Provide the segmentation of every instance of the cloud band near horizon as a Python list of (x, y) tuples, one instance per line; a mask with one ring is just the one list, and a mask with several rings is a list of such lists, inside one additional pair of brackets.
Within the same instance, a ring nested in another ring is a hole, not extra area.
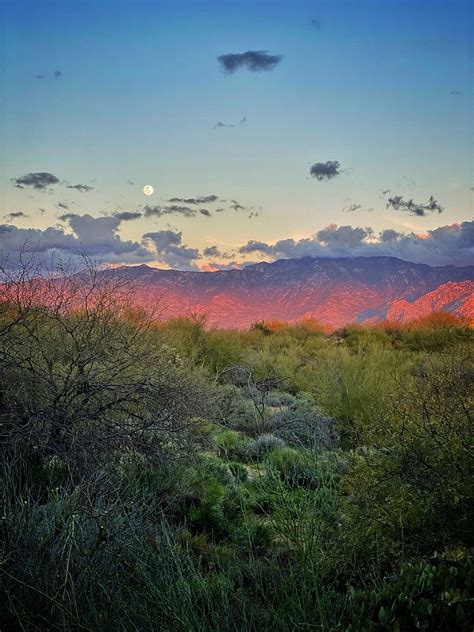
[(45, 229), (19, 228), (12, 224), (0, 224), (0, 255), (14, 267), (22, 250), (34, 251), (39, 258), (48, 259), (54, 252), (64, 258), (73, 258), (84, 253), (105, 263), (135, 264), (140, 263), (156, 263), (180, 270), (198, 270), (212, 264), (213, 269), (228, 268), (231, 258), (235, 267), (242, 267), (258, 260), (272, 261), (284, 258), (325, 257), (392, 256), (418, 263), (433, 265), (470, 265), (474, 260), (474, 220), (442, 226), (422, 234), (399, 232), (390, 228), (377, 233), (370, 227), (339, 226), (332, 224), (303, 239), (284, 238), (273, 243), (252, 240), (226, 252), (216, 246), (209, 246), (201, 250), (184, 243), (182, 232), (174, 230), (162, 230), (145, 233), (139, 241), (124, 239), (119, 232), (122, 224), (133, 218), (127, 213), (95, 218), (88, 214), (82, 215), (71, 213), (62, 216), (66, 227), (49, 227)]

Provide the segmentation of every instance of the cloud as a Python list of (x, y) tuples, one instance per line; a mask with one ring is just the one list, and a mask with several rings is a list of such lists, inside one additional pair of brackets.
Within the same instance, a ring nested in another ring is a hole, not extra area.
[(167, 215), (171, 215), (175, 214), (182, 215), (186, 217), (195, 217), (197, 213), (197, 210), (186, 206), (182, 206), (173, 204), (169, 206), (154, 206), (146, 205), (143, 209), (144, 214), (146, 218), (155, 217), (161, 217)]
[(65, 259), (73, 258), (83, 253), (102, 261), (126, 263), (141, 263), (154, 260), (154, 254), (142, 243), (122, 239), (118, 232), (120, 219), (113, 217), (104, 217), (94, 218), (88, 214), (82, 215), (70, 213), (59, 218), (68, 224), (69, 233), (65, 228), (50, 227), (43, 230), (28, 228), (20, 228), (10, 225), (0, 225), (0, 251), (7, 259), (13, 267), (17, 264), (19, 255), (25, 247), (29, 250), (34, 250), (37, 259), (48, 261), (55, 252)]
[(314, 17), (311, 19), (311, 23), (314, 29), (315, 28), (316, 30), (320, 30), (322, 26), (322, 23), (320, 18), (318, 17)]
[(246, 69), (252, 72), (268, 71), (273, 70), (276, 65), (281, 62), (283, 56), (277, 55), (270, 55), (264, 50), (258, 50), (254, 51), (248, 51), (244, 53), (230, 53), (219, 56), (218, 60), (226, 74), (232, 74), (240, 69)]
[(354, 212), (362, 208), (362, 205), (358, 204), (350, 204), (350, 205), (344, 208), (343, 210), (346, 212)]
[(340, 175), (340, 163), (337, 161), (327, 161), (324, 163), (315, 163), (310, 166), (310, 173), (311, 177), (315, 178), (319, 181), (326, 181)]
[(391, 208), (398, 211), (399, 210), (407, 212), (408, 214), (420, 217), (426, 216), (427, 212), (435, 212), (442, 213), (444, 209), (436, 199), (432, 195), (427, 202), (423, 204), (414, 202), (413, 198), (405, 201), (401, 195), (396, 195), (389, 198), (386, 205), (386, 209)]
[(67, 185), (67, 188), (77, 190), (82, 193), (84, 192), (88, 192), (94, 189), (94, 187), (82, 184), (78, 184), (74, 185)]
[(237, 201), (235, 200), (231, 200), (231, 204), (229, 207), (229, 208), (235, 210), (233, 211), (247, 210), (247, 207), (244, 206)]
[(76, 216), (76, 213), (66, 213), (61, 215), (57, 218), (62, 222), (67, 222), (72, 218)]
[(330, 225), (309, 237), (296, 240), (290, 238), (281, 240), (273, 244), (252, 240), (239, 248), (239, 254), (250, 254), (257, 253), (270, 259), (301, 257), (305, 256), (320, 257), (390, 256), (397, 257), (411, 261), (433, 265), (470, 265), (474, 259), (474, 221), (467, 221), (460, 224), (447, 225), (429, 231), (425, 234), (403, 233), (391, 229), (383, 230), (376, 235), (371, 227), (359, 227)]
[(69, 208), (68, 204), (59, 202), (58, 201), (57, 206), (60, 208), (67, 210), (69, 210)]
[(453, 90), (449, 92), (449, 95), (453, 95), (458, 96), (463, 95), (463, 92), (457, 90)]
[(201, 204), (206, 204), (215, 202), (220, 198), (216, 195), (212, 194), (205, 196), (199, 196), (192, 198), (180, 198), (176, 197), (166, 200), (170, 203), (175, 203), (194, 204), (192, 205)]
[(117, 218), (121, 221), (130, 221), (138, 219), (142, 217), (142, 213), (138, 211), (119, 211), (121, 212), (117, 212), (113, 213), (113, 216)]
[(208, 209), (202, 208), (200, 210), (199, 208), (199, 213), (205, 216), (210, 217), (211, 217), (211, 213)]
[(197, 270), (198, 268), (194, 262), (202, 257), (198, 249), (188, 247), (182, 243), (182, 233), (171, 230), (163, 230), (161, 231), (146, 233), (143, 237), (144, 240), (151, 244), (155, 252), (156, 260), (167, 265), (173, 269), (188, 270)]
[(211, 246), (204, 249), (202, 254), (206, 257), (211, 258), (217, 258), (230, 259), (234, 256), (233, 255), (229, 253), (221, 251), (217, 246)]
[(15, 211), (17, 212), (12, 212), (4, 216), (6, 218), (4, 219), (12, 220), (20, 218), (25, 218), (29, 217), (28, 215), (21, 211)]
[(38, 190), (43, 190), (50, 186), (57, 184), (60, 182), (58, 178), (52, 174), (47, 172), (36, 172), (34, 173), (29, 173), (21, 177), (12, 179), (15, 187), (20, 188), (31, 187)]
[(234, 128), (247, 122), (247, 118), (245, 115), (243, 118), (238, 121), (238, 123), (234, 124), (227, 124), (220, 121), (219, 121), (214, 125), (214, 129), (219, 128)]
[[(60, 70), (57, 70), (53, 72), (52, 75), (55, 79), (59, 79), (63, 74)], [(42, 80), (46, 78), (47, 76), (45, 73), (35, 74), (35, 78), (38, 79)]]
[(219, 249), (215, 246), (204, 248), (203, 255), (210, 258), (218, 258), (222, 256), (222, 254)]

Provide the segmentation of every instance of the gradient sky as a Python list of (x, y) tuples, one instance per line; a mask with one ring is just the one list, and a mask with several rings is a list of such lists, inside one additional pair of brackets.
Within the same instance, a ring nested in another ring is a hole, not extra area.
[[(1, 33), (0, 118), (1, 147), (0, 208), (3, 223), (20, 229), (0, 232), (0, 250), (15, 249), (21, 240), (47, 239), (43, 231), (55, 226), (54, 238), (64, 252), (93, 244), (93, 254), (117, 263), (146, 261), (160, 265), (182, 268), (310, 253), (326, 248), (328, 254), (386, 253), (433, 263), (467, 264), (473, 252), (473, 3), (469, 1), (261, 1), (92, 1), (4, 0), (0, 4)], [(185, 217), (177, 214), (101, 224), (102, 248), (93, 222), (80, 224), (60, 215), (107, 217), (121, 211), (143, 211), (143, 205), (167, 206), (166, 199), (212, 195), (227, 201), (192, 207), (209, 209), (211, 216)], [(241, 69), (232, 74), (224, 73), (217, 56), (260, 49), (283, 58), (272, 70), (256, 72)], [(444, 209), (419, 217), (401, 208), (386, 208), (388, 198), (397, 195), (424, 205), (432, 195)], [(46, 189), (16, 188), (13, 179), (37, 172), (52, 173), (62, 182)], [(325, 182), (310, 177), (310, 164), (339, 160), (340, 174)], [(332, 226), (333, 242), (315, 236), (329, 225), (372, 228), (374, 233), (339, 232)], [(380, 247), (380, 232), (389, 229), (399, 235), (388, 250)], [(462, 257), (457, 258), (452, 225), (462, 225)], [(228, 258), (203, 256), (204, 249), (215, 245)], [(132, 242), (138, 248), (111, 248), (110, 239)], [(263, 242), (262, 250), (237, 251), (249, 241)], [(275, 242), (292, 238), (297, 249), (274, 248)], [(418, 240), (431, 241), (442, 236), (433, 249), (421, 251)], [(66, 188), (79, 183), (94, 187), (89, 193)], [(145, 183), (154, 186), (154, 196), (145, 197), (142, 190)], [(246, 208), (238, 211), (228, 208), (234, 199)], [(444, 251), (445, 238), (449, 231), (450, 246)], [(236, 127), (214, 127), (219, 121)], [(140, 248), (152, 249), (149, 258)]]

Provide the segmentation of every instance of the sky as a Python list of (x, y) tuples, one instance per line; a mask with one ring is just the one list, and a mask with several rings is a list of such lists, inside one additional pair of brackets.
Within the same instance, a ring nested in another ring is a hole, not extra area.
[[(389, 255), (434, 265), (474, 263), (473, 180), (473, 3), (469, 1), (407, 0), (254, 1), (66, 0), (0, 1), (0, 252), (12, 261), (22, 248), (32, 248), (45, 259), (54, 252), (68, 258), (82, 251), (108, 264), (148, 264), (166, 268), (214, 270), (283, 257)], [(145, 185), (153, 187), (152, 196), (142, 192)]]

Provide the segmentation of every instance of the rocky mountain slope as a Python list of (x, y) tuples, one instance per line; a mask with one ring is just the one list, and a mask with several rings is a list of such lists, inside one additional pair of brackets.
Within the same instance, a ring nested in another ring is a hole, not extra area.
[(413, 263), (390, 257), (320, 258), (305, 257), (251, 265), (243, 269), (213, 272), (178, 271), (157, 269), (146, 266), (118, 268), (101, 273), (128, 280), (134, 287), (138, 303), (147, 307), (157, 302), (159, 311), (165, 318), (192, 313), (207, 313), (210, 324), (222, 327), (242, 328), (258, 320), (278, 319), (291, 322), (306, 318), (314, 318), (335, 328), (351, 322), (375, 322), (386, 318), (403, 322), (436, 311), (443, 310), (464, 316), (474, 321), (474, 266), (462, 267), (447, 266), (435, 267)]

